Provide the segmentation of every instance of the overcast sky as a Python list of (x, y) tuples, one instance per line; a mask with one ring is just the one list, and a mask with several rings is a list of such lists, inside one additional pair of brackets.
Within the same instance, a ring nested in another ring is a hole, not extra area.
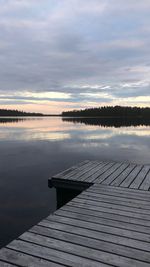
[(150, 0), (34, 0), (0, 0), (0, 108), (16, 108), (27, 111), (38, 111), (46, 113), (58, 113), (64, 110), (83, 108), (92, 106), (115, 105), (150, 106)]

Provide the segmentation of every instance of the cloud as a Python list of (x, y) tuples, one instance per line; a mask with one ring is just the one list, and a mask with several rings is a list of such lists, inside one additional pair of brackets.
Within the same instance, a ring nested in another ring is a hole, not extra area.
[(150, 8), (150, 2), (145, 0), (141, 1), (129, 0), (125, 1), (121, 0), (117, 2), (113, 0), (91, 0), (87, 1), (73, 0), (48, 0), (42, 1), (30, 0), (1, 0), (0, 21), (0, 86), (1, 104), (14, 104), (27, 105), (32, 103), (36, 109), (40, 108), (42, 101), (48, 101), (49, 105), (54, 101), (61, 104), (62, 110), (69, 106), (80, 108), (86, 106), (120, 103), (124, 105), (129, 97), (132, 105), (148, 105), (148, 99), (142, 98), (150, 95), (150, 87), (149, 73), (150, 71), (150, 58), (149, 53), (150, 37), (147, 24), (148, 26), (150, 22), (149, 14)]

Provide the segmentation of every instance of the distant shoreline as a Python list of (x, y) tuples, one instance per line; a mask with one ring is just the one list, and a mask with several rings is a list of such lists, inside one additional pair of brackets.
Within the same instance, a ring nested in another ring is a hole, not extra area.
[(129, 119), (127, 118), (132, 119), (136, 118), (143, 119), (150, 119), (150, 117), (148, 118), (149, 117), (139, 116), (75, 116), (67, 115), (69, 116), (64, 116), (60, 114), (61, 115), (48, 115), (42, 114), (44, 115), (0, 115), (0, 118), (4, 118), (17, 117), (56, 117), (69, 118), (76, 119), (80, 118), (83, 119), (81, 118), (90, 119), (114, 119), (112, 118), (120, 119), (124, 118), (125, 119)]
[(60, 114), (46, 114), (34, 112), (26, 112), (17, 110), (1, 109), (0, 110), (0, 117), (4, 117), (2, 118), (7, 117), (40, 117), (55, 116), (60, 116)]
[(149, 119), (150, 121), (150, 117), (148, 118), (149, 117), (139, 116), (71, 116), (67, 115), (69, 116), (64, 116), (60, 114), (61, 115), (46, 115), (42, 114), (44, 115), (10, 115), (8, 116), (4, 115), (0, 115), (0, 118), (8, 118), (13, 117), (11, 118), (16, 117), (14, 118), (18, 117), (22, 118), (23, 117), (38, 117), (36, 118), (41, 117), (60, 117), (66, 119), (64, 118), (79, 119), (107, 119), (132, 119), (136, 118), (141, 119)]
[(65, 111), (60, 114), (47, 114), (32, 112), (26, 112), (17, 110), (1, 109), (0, 110), (0, 117), (4, 118), (9, 117), (60, 117), (64, 118), (68, 117), (73, 118), (91, 118), (107, 119), (111, 118), (122, 119), (120, 118), (127, 119), (131, 119), (135, 118), (142, 119), (150, 119), (150, 107), (143, 107), (113, 106), (104, 106), (102, 107), (85, 109)]
[(62, 117), (62, 115), (46, 115), (42, 114), (44, 115), (0, 115), (0, 118), (4, 118), (17, 117)]
[(150, 108), (148, 107), (141, 107), (115, 106), (102, 106), (104, 107), (85, 109), (81, 110), (77, 110), (67, 111), (62, 112), (62, 116), (65, 117), (80, 118), (84, 117), (85, 118), (130, 118), (140, 118), (149, 119), (150, 117)]

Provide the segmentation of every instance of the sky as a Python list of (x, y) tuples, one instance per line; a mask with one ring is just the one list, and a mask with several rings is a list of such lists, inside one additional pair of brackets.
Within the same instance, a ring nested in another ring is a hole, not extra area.
[(66, 110), (95, 107), (107, 105), (150, 106), (150, 18), (150, 0), (78, 0), (0, 0), (0, 108), (7, 108), (47, 113), (59, 113)]

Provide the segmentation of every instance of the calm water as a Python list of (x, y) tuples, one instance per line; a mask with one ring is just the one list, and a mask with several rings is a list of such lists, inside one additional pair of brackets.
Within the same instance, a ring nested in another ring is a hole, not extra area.
[(86, 159), (95, 160), (106, 160), (123, 161), (137, 163), (150, 163), (150, 126), (108, 127), (103, 123), (104, 126), (86, 124), (82, 121), (81, 123), (70, 121), (64, 121), (60, 118), (56, 117), (54, 118), (32, 118), (24, 120), (0, 120), (0, 245), (2, 246), (8, 242), (56, 209), (56, 193), (54, 189), (48, 188), (47, 183), (48, 178), (54, 174), (76, 163)]

